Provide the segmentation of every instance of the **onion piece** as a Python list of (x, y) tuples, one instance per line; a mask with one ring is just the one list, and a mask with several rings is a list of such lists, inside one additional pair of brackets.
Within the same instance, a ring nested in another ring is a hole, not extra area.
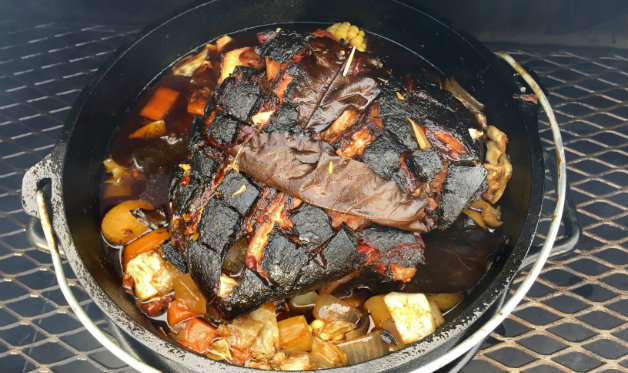
[(409, 121), (411, 125), (416, 138), (420, 149), (424, 150), (430, 148), (431, 146), (427, 138), (424, 130), (423, 127), (419, 126), (415, 121), (408, 117), (405, 118)]
[(448, 77), (443, 83), (443, 88), (449, 92), (455, 97), (470, 111), (474, 113), (480, 113), (484, 110), (484, 105), (477, 100), (467, 91), (452, 77)]
[(241, 316), (235, 319), (229, 324), (223, 327), (224, 324), (220, 325), (218, 329), (218, 333), (229, 341), (231, 348), (235, 348), (244, 351), (250, 352), (251, 347), (258, 337), (261, 331), (264, 327), (264, 323), (247, 316)]
[(339, 320), (335, 320), (325, 325), (318, 333), (318, 337), (326, 341), (337, 341), (345, 339), (345, 334), (354, 330), (356, 326), (355, 324), (345, 321)]
[(316, 363), (319, 369), (325, 369), (347, 365), (348, 359), (346, 353), (330, 342), (326, 342), (317, 337), (315, 337), (312, 347), (311, 356), (312, 360)]
[(206, 314), (206, 305), (207, 301), (192, 279), (190, 274), (188, 273), (178, 277), (174, 281), (174, 286), (175, 299), (182, 300), (192, 312), (198, 314)]
[(308, 310), (313, 308), (317, 300), (318, 296), (316, 292), (312, 291), (307, 293), (298, 295), (290, 298), (288, 303), (291, 310)]
[(231, 361), (232, 357), (230, 350), (230, 346), (228, 341), (223, 338), (218, 338), (213, 341), (210, 346), (209, 350), (207, 354), (211, 359), (216, 360), (222, 360)]
[(172, 70), (174, 75), (179, 76), (184, 76), (191, 77), (196, 69), (202, 66), (206, 66), (211, 68), (211, 62), (207, 60), (208, 53), (212, 50), (216, 49), (216, 45), (208, 44), (197, 54), (189, 55), (183, 58), (176, 63)]
[(345, 334), (345, 338), (348, 340), (356, 338), (361, 336), (367, 333), (370, 325), (369, 318), (370, 317), (368, 313), (365, 313), (358, 323), (356, 328), (353, 330)]
[(345, 353), (349, 364), (357, 364), (362, 362), (380, 357), (389, 352), (389, 345), (383, 341), (382, 336), (383, 330), (378, 330), (360, 337), (340, 343), (336, 345), (339, 349)]
[(311, 358), (310, 354), (306, 353), (300, 353), (296, 354), (291, 354), (282, 361), (278, 366), (279, 370), (285, 370), (296, 371), (309, 370), (315, 368)]
[(273, 302), (269, 302), (249, 314), (251, 318), (262, 323), (263, 327), (258, 336), (251, 347), (251, 352), (254, 358), (262, 360), (270, 358), (275, 354), (279, 339), (278, 325), (276, 317), (276, 309)]
[(234, 291), (233, 290), (237, 284), (236, 280), (230, 277), (223, 275), (220, 276), (218, 297), (221, 298), (225, 298), (230, 294)]
[(475, 201), (471, 203), (467, 209), (463, 210), (463, 212), (472, 218), (479, 225), (485, 229), (487, 225), (492, 228), (496, 228), (502, 225), (503, 223), (501, 220), (501, 212), (499, 207), (495, 208), (489, 203), (485, 201), (480, 199)]
[(121, 179), (127, 177), (131, 175), (130, 169), (119, 164), (110, 156), (102, 162), (105, 167), (107, 172), (112, 175), (111, 179), (107, 179), (106, 183), (113, 183), (117, 182)]
[(341, 320), (356, 324), (358, 323), (362, 315), (362, 313), (357, 309), (349, 305), (340, 299), (328, 294), (320, 294), (315, 305), (313, 313), (316, 318), (329, 322)]

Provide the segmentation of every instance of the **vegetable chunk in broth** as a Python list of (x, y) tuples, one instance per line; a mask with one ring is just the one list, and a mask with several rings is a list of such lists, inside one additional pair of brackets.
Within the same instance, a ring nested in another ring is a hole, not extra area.
[(415, 54), (346, 22), (315, 30), (295, 25), (258, 32), (249, 31), (222, 37), (180, 60), (139, 97), (118, 134), (104, 163), (102, 236), (119, 267), (122, 284), (143, 312), (186, 348), (213, 359), (260, 369), (301, 370), (333, 368), (373, 359), (417, 341), (434, 332), (485, 273), (491, 258), (504, 245), (499, 233), (501, 220), (498, 202), (512, 173), (506, 147), (508, 139), (483, 113), (483, 106), (452, 78), (442, 77)]

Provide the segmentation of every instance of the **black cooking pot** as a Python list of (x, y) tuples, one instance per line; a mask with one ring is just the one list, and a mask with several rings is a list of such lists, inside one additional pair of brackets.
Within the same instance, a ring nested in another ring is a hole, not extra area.
[(508, 287), (530, 246), (537, 224), (542, 196), (543, 163), (535, 110), (526, 111), (515, 97), (520, 93), (515, 76), (487, 49), (450, 23), (431, 15), (426, 11), (398, 2), (370, 0), (338, 1), (334, 0), (238, 1), (217, 0), (196, 5), (150, 28), (131, 45), (118, 53), (106, 66), (102, 67), (82, 92), (72, 109), (58, 143), (50, 154), (26, 173), (23, 182), (23, 204), (27, 213), (36, 217), (35, 192), (47, 185), (54, 230), (70, 264), (81, 284), (99, 307), (122, 329), (153, 351), (188, 370), (199, 371), (243, 371), (248, 369), (213, 361), (182, 348), (165, 336), (143, 315), (120, 285), (120, 278), (107, 258), (100, 234), (100, 188), (103, 160), (127, 110), (145, 87), (176, 60), (195, 48), (222, 35), (258, 26), (291, 23), (310, 23), (327, 25), (337, 21), (348, 21), (414, 51), (446, 76), (452, 76), (485, 106), (488, 120), (507, 134), (510, 140), (508, 150), (513, 166), (513, 177), (500, 203), (504, 224), (501, 229), (508, 244), (488, 272), (444, 326), (428, 337), (395, 353), (352, 367), (334, 368), (336, 372), (371, 371), (385, 372), (410, 370), (443, 353), (461, 339), (467, 330)]

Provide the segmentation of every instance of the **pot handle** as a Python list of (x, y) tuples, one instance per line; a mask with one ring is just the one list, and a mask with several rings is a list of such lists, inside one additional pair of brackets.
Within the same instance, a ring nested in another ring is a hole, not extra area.
[[(38, 212), (37, 199), (37, 192), (42, 191), (46, 196), (48, 207), (53, 210), (52, 215), (53, 220), (56, 215), (54, 210), (63, 209), (61, 183), (62, 166), (65, 152), (67, 147), (65, 142), (59, 142), (53, 147), (52, 151), (41, 160), (26, 171), (23, 177), (21, 193), (21, 200), (24, 211), (32, 217), (26, 227), (27, 239), (31, 245), (41, 250), (48, 251), (48, 245), (44, 236), (44, 232), (38, 228), (37, 220), (40, 220)], [(59, 254), (64, 255), (61, 249)]]
[(67, 145), (63, 142), (59, 142), (54, 146), (53, 150), (37, 163), (27, 170), (23, 177), (21, 195), (22, 205), (25, 212), (32, 217), (38, 217), (38, 212), (36, 196), (38, 190), (45, 190), (46, 194), (50, 194), (50, 201), (54, 207), (61, 199), (60, 192), (62, 165)]
[(34, 200), (36, 208), (47, 243), (55, 271), (56, 278), (62, 293), (72, 310), (82, 324), (95, 339), (118, 358), (127, 364), (140, 372), (147, 373), (161, 373), (160, 371), (146, 364), (119, 346), (96, 325), (82, 308), (69, 287), (56, 243), (52, 226), (49, 217), (46, 198), (42, 189), (37, 189)]
[(548, 118), (557, 156), (557, 168), (556, 202), (551, 223), (542, 247), (524, 279), (513, 293), (491, 318), (486, 321), (479, 329), (445, 353), (425, 364), (413, 370), (413, 373), (423, 373), (432, 372), (446, 365), (479, 344), (498, 326), (505, 320), (520, 302), (536, 280), (551, 252), (558, 233), (565, 203), (565, 196), (567, 187), (566, 180), (566, 162), (560, 129), (548, 100), (538, 83), (526, 72), (524, 68), (505, 52), (496, 52), (496, 54), (511, 66), (525, 81), (537, 96)]

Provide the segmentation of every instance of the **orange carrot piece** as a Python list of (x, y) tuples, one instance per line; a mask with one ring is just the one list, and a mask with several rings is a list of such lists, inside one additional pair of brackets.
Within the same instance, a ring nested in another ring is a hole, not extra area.
[(184, 346), (200, 354), (204, 354), (209, 352), (212, 341), (216, 338), (217, 332), (215, 328), (197, 318), (193, 318), (188, 321), (183, 329), (176, 335), (176, 339)]
[(143, 108), (140, 113), (141, 116), (154, 120), (159, 120), (164, 118), (164, 117), (174, 104), (180, 93), (167, 87), (159, 87), (153, 94), (147, 103)]
[(208, 102), (208, 98), (203, 96), (199, 91), (195, 91), (190, 98), (187, 105), (187, 112), (191, 114), (199, 115), (203, 115)]
[(123, 248), (123, 266), (126, 267), (127, 263), (134, 258), (143, 253), (145, 253), (159, 246), (159, 245), (170, 237), (169, 233), (165, 228), (160, 228), (138, 238)]
[(180, 322), (202, 314), (192, 311), (186, 304), (184, 300), (180, 299), (176, 299), (171, 302), (168, 308), (167, 315), (167, 321), (170, 326), (174, 326)]

